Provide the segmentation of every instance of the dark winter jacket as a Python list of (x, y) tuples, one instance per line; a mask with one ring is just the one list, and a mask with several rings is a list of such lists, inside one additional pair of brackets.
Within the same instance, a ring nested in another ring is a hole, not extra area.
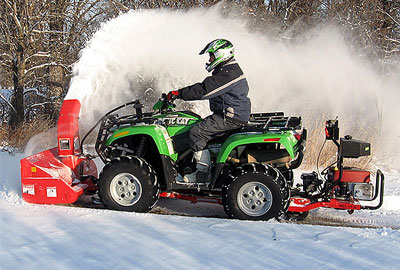
[(236, 62), (232, 62), (215, 68), (211, 76), (207, 77), (202, 83), (197, 83), (193, 85), (179, 89), (179, 98), (187, 101), (192, 100), (209, 99), (210, 107), (212, 113), (224, 115), (226, 120), (227, 119), (237, 123), (244, 124), (248, 122), (251, 111), (251, 103), (249, 98), (247, 97), (249, 90), (248, 84), (242, 70)]

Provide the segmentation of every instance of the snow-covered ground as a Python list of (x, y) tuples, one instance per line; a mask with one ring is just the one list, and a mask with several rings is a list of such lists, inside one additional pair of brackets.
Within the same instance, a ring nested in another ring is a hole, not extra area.
[[(310, 224), (280, 223), (276, 221), (260, 222), (230, 220), (226, 218), (221, 206), (205, 204), (192, 204), (171, 199), (160, 200), (153, 213), (143, 214), (111, 211), (103, 209), (28, 204), (22, 200), (20, 190), (19, 153), (14, 156), (0, 151), (0, 270), (17, 269), (177, 269), (397, 269), (400, 262), (400, 182), (399, 171), (386, 172), (386, 194), (384, 206), (378, 211), (359, 211), (350, 216), (347, 212), (324, 209), (312, 211), (307, 219)], [(337, 226), (341, 224), (355, 226), (360, 228)], [(325, 223), (330, 226), (314, 225)], [(175, 215), (164, 215), (170, 213)]]

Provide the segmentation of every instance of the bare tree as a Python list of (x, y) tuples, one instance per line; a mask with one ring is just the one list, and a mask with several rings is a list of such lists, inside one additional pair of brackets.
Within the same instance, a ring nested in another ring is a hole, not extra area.
[(320, 11), (325, 13), (328, 20), (333, 21), (345, 27), (351, 38), (350, 42), (360, 48), (364, 48), (367, 53), (374, 53), (376, 59), (387, 59), (399, 54), (400, 46), (400, 2), (393, 0), (345, 0), (341, 1), (323, 0), (324, 8)]
[(76, 61), (79, 51), (84, 47), (85, 43), (96, 30), (102, 21), (106, 20), (106, 8), (105, 1), (95, 0), (2, 0), (0, 4), (1, 13), (0, 18), (0, 74), (2, 74), (1, 84), (13, 88), (13, 96), (11, 102), (15, 112), (11, 113), (10, 124), (15, 126), (25, 119), (40, 113), (47, 113), (51, 118), (55, 118), (68, 85), (71, 73), (71, 65)]
[(160, 8), (169, 9), (182, 9), (184, 10), (197, 7), (207, 7), (215, 4), (222, 1), (220, 0), (151, 0), (145, 1), (141, 0), (109, 0), (110, 6), (113, 10), (115, 15), (121, 12), (126, 12), (130, 10), (145, 9), (162, 9)]
[(287, 36), (287, 29), (291, 29), (290, 33), (290, 38), (294, 38), (298, 35), (300, 35), (306, 30), (318, 25), (332, 23), (336, 25), (341, 26), (350, 38), (349, 43), (358, 48), (363, 48), (367, 56), (373, 53), (376, 59), (384, 59), (399, 58), (400, 50), (400, 1), (396, 0), (344, 0), (340, 1), (332, 0), (271, 0), (265, 2), (266, 6), (265, 11), (266, 25), (273, 23), (279, 27)]
[(2, 102), (6, 99), (1, 97), (2, 105), (9, 108), (10, 116), (10, 124), (15, 125), (38, 114), (46, 114), (55, 119), (70, 80), (72, 64), (77, 60), (79, 51), (83, 49), (87, 41), (102, 22), (123, 12), (138, 9), (187, 9), (195, 7), (203, 8), (223, 2), (221, 6), (227, 16), (241, 16), (249, 19), (249, 26), (266, 31), (273, 27), (277, 33), (288, 33), (288, 29), (292, 30), (289, 37), (295, 42), (295, 37), (311, 27), (323, 23), (334, 23), (343, 27), (349, 34), (351, 43), (365, 49), (369, 56), (372, 51), (376, 58), (397, 61), (400, 57), (400, 1), (396, 0), (274, 0), (180, 0), (45, 0), (0, 0), (0, 86), (13, 89), (12, 101)]
[(1, 53), (2, 59), (2, 68), (4, 68), (12, 81), (14, 88), (14, 94), (12, 98), (11, 103), (15, 111), (10, 120), (10, 124), (15, 125), (20, 123), (24, 117), (24, 105), (23, 92), (26, 79), (25, 69), (30, 56), (28, 50), (32, 40), (26, 39), (25, 36), (30, 27), (24, 19), (29, 11), (29, 8), (21, 8), (16, 2), (12, 2), (8, 0), (4, 0), (1, 4), (2, 16), (1, 27), (1, 47), (4, 51)]

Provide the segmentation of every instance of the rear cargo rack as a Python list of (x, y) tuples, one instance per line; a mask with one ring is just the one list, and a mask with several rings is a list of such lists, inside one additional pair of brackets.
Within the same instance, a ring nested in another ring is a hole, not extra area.
[(270, 113), (259, 113), (251, 114), (249, 121), (245, 129), (253, 129), (262, 131), (266, 132), (267, 131), (280, 131), (293, 130), (297, 130), (301, 129), (302, 122), (301, 121), (301, 117), (285, 117), (283, 112), (274, 112)]

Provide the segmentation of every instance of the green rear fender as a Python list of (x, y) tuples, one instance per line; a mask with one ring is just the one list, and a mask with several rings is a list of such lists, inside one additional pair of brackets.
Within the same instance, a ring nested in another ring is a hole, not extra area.
[(169, 156), (176, 162), (177, 157), (177, 153), (175, 153), (172, 141), (167, 131), (163, 126), (157, 125), (145, 125), (143, 126), (135, 126), (123, 128), (118, 130), (111, 136), (107, 140), (106, 145), (108, 146), (117, 140), (122, 138), (131, 136), (136, 135), (146, 135), (152, 138), (158, 149), (159, 154)]
[(278, 133), (268, 133), (248, 134), (242, 133), (244, 134), (238, 134), (230, 136), (225, 142), (222, 147), (217, 157), (216, 163), (225, 163), (229, 155), (234, 148), (241, 145), (245, 145), (257, 143), (279, 143), (283, 145), (287, 151), (291, 158), (295, 158), (295, 151), (297, 141), (292, 132), (288, 132)]

